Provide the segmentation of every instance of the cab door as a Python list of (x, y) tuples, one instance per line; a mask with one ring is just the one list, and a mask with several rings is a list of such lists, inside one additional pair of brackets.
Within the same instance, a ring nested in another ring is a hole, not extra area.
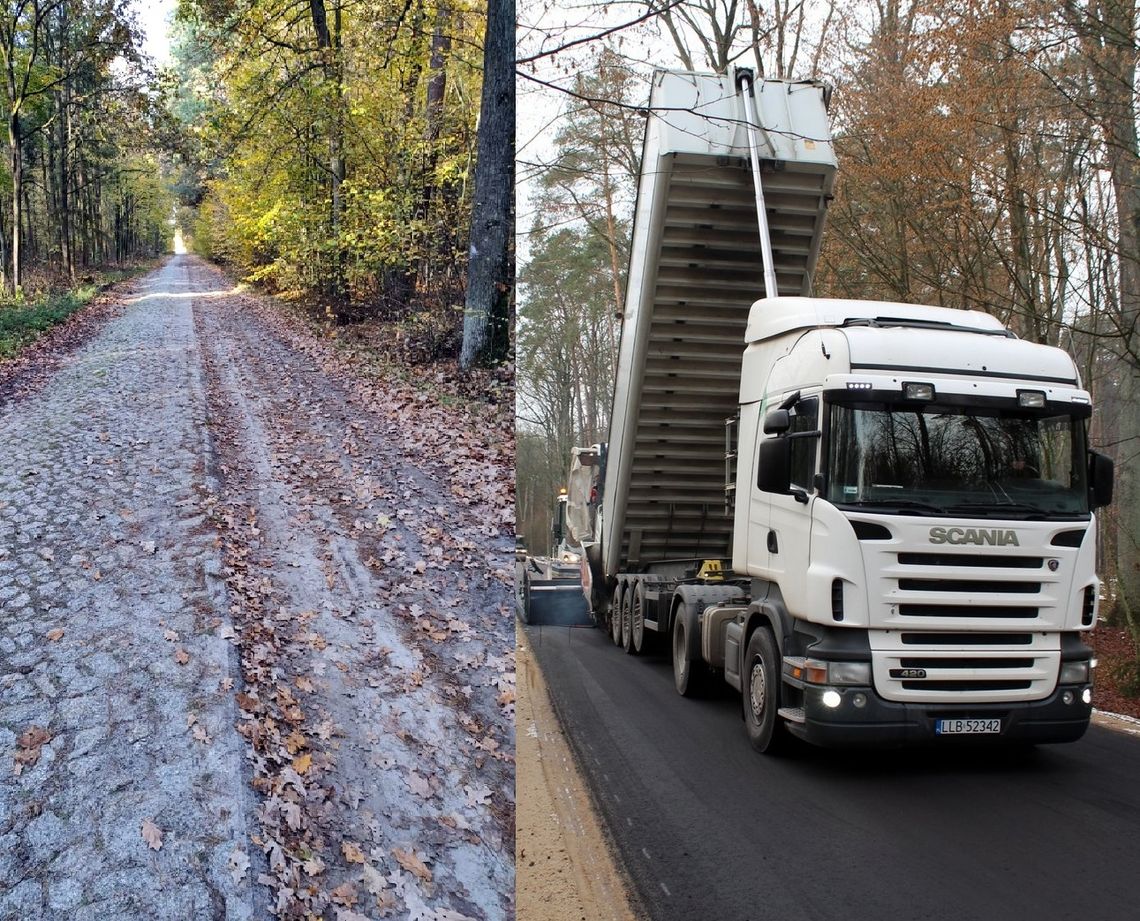
[(779, 584), (787, 608), (793, 613), (806, 613), (806, 574), (809, 562), (811, 510), (814, 501), (820, 439), (820, 394), (816, 392), (803, 394), (789, 409), (790, 425), (786, 432), (776, 437), (787, 438), (790, 450), (789, 471), (790, 489), (787, 494), (767, 493), (769, 513), (768, 530), (764, 538), (770, 578)]

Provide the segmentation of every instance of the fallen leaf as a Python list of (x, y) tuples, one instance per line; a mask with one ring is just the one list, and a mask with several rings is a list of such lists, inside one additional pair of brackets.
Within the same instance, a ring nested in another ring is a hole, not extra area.
[(388, 888), (388, 883), (383, 874), (366, 862), (362, 868), (363, 874), (363, 880), (366, 887), (372, 895), (377, 896), (384, 892)]
[(163, 832), (149, 819), (144, 819), (141, 826), (141, 836), (150, 848), (157, 851), (161, 849), (163, 845)]
[(282, 814), (284, 815), (287, 826), (293, 830), (298, 830), (301, 825), (301, 809), (299, 803), (289, 802), (284, 802), (281, 808)]
[(466, 795), (468, 806), (488, 805), (490, 801), (491, 792), (490, 788), (482, 784), (476, 785), (465, 785), (463, 789)]
[(330, 894), (333, 902), (351, 908), (356, 904), (358, 897), (355, 888), (352, 883), (346, 881), (332, 890)]
[(414, 772), (410, 772), (405, 778), (405, 782), (411, 791), (422, 798), (429, 798), (432, 794), (430, 783), (426, 779)]
[(313, 877), (318, 876), (325, 868), (325, 864), (319, 855), (314, 855), (302, 864), (305, 873)]
[(38, 726), (31, 726), (21, 734), (17, 741), (20, 750), (14, 755), (14, 773), (19, 776), (25, 767), (33, 767), (39, 760), (42, 746), (51, 739), (51, 735), (44, 729)]
[(413, 874), (426, 883), (430, 883), (432, 879), (432, 872), (418, 855), (412, 850), (406, 851), (396, 848), (391, 852), (398, 862), (404, 869)]
[(314, 692), (314, 686), (309, 678), (302, 676), (296, 679), (295, 683), (299, 690), (308, 693)]
[(55, 628), (47, 632), (46, 637), (50, 642), (57, 642), (64, 636), (65, 632), (63, 628)]
[(211, 739), (203, 726), (199, 725), (194, 727), (193, 732), (193, 736), (196, 740), (207, 744), (211, 742)]
[(179, 639), (179, 635), (176, 631), (169, 629), (165, 630), (163, 635), (165, 640), (170, 642), (174, 642)]
[(236, 846), (229, 858), (228, 868), (235, 884), (240, 884), (244, 879), (250, 865), (248, 854), (238, 846)]
[(365, 864), (366, 858), (363, 852), (355, 843), (346, 840), (342, 843), (341, 847), (345, 860), (350, 863)]
[(292, 761), (293, 770), (299, 775), (303, 775), (310, 769), (312, 761), (312, 754), (306, 753), (296, 757)]
[(177, 663), (181, 665), (184, 665), (188, 663), (190, 659), (188, 652), (184, 648), (180, 648), (174, 653), (174, 658)]

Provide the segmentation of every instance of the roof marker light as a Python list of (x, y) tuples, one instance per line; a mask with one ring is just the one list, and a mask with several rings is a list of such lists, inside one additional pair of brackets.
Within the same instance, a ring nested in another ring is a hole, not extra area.
[(1045, 393), (1041, 391), (1023, 390), (1017, 390), (1018, 406), (1025, 408), (1044, 408), (1046, 404), (1046, 398)]
[(933, 401), (935, 397), (935, 389), (933, 384), (927, 383), (905, 382), (903, 385), (903, 394), (905, 399), (927, 402)]

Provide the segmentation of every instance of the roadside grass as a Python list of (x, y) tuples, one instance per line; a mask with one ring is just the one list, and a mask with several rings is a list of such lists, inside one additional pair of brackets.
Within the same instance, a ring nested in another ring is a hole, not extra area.
[(103, 290), (115, 283), (139, 274), (151, 267), (151, 262), (145, 264), (104, 271), (91, 276), (74, 289), (37, 294), (29, 299), (7, 297), (0, 300), (0, 361), (12, 358), (50, 329), (64, 322), (88, 304)]

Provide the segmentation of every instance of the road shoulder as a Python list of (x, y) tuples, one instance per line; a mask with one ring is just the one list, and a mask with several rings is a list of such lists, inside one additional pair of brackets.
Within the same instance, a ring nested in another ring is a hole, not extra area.
[(517, 806), (516, 857), (517, 916), (520, 921), (634, 921), (641, 916), (634, 911), (625, 881), (614, 860), (588, 791), (553, 708), (542, 674), (529, 646), (529, 638), (520, 626), (516, 628), (518, 685), (516, 802)]

